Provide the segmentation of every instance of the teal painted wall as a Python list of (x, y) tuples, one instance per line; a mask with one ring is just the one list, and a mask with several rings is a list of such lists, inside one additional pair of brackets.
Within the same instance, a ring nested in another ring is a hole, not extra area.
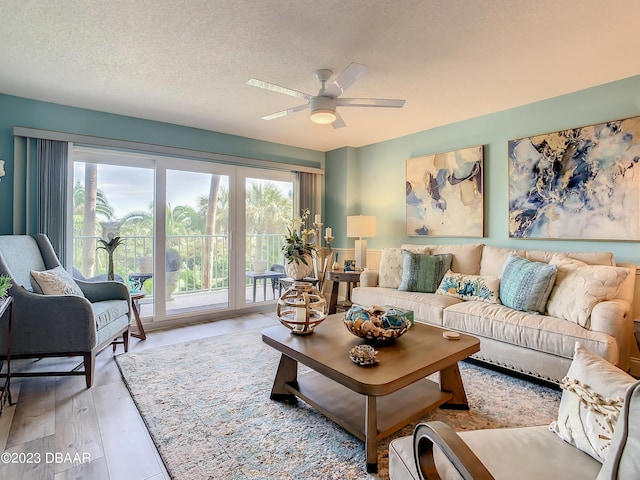
[[(360, 148), (347, 147), (325, 153), (192, 128), (35, 101), (0, 94), (0, 158), (6, 161), (7, 174), (0, 182), (0, 204), (4, 207), (0, 216), (0, 233), (11, 233), (13, 189), (12, 185), (13, 125), (173, 146), (205, 151), (315, 167), (325, 166), (326, 176), (325, 206), (323, 222), (334, 229), (334, 247), (353, 247), (353, 239), (346, 239), (346, 216), (360, 214), (377, 215), (377, 237), (368, 240), (369, 249), (376, 249), (408, 243), (457, 243), (482, 242), (491, 245), (571, 251), (605, 250), (614, 252), (618, 260), (640, 263), (640, 250), (637, 242), (604, 242), (508, 239), (508, 207), (507, 142), (511, 139), (640, 115), (640, 75), (630, 78), (539, 102), (432, 129), (396, 139)], [(409, 237), (405, 236), (405, 163), (407, 158), (433, 153), (458, 149), (475, 145), (484, 145), (485, 239)]]
[[(363, 212), (352, 212), (344, 205), (337, 213), (341, 215), (354, 213), (373, 214), (377, 216), (377, 236), (368, 240), (368, 249), (379, 249), (404, 243), (460, 243), (481, 242), (494, 246), (571, 251), (605, 250), (614, 252), (618, 260), (640, 263), (640, 250), (638, 242), (606, 242), (509, 239), (508, 234), (508, 201), (507, 146), (508, 140), (640, 115), (640, 75), (630, 78), (512, 109), (495, 113), (357, 149), (357, 169), (342, 172), (349, 175), (348, 186), (357, 185), (354, 191), (360, 192), (358, 201), (347, 197), (349, 202), (360, 207)], [(485, 239), (463, 238), (409, 237), (405, 235), (405, 163), (408, 158), (427, 154), (460, 149), (476, 145), (484, 145), (484, 165)], [(344, 239), (344, 234), (334, 240), (334, 246), (353, 247), (353, 239)], [(329, 154), (327, 161), (327, 176), (335, 168), (339, 168)], [(329, 219), (335, 219), (333, 203), (327, 203)]]
[(319, 168), (324, 166), (325, 153), (241, 137), (165, 123), (42, 102), (0, 94), (0, 159), (5, 161), (6, 176), (0, 180), (0, 205), (3, 207), (0, 214), (0, 234), (12, 234), (13, 176), (13, 127), (17, 126), (94, 136), (191, 149), (202, 151)]

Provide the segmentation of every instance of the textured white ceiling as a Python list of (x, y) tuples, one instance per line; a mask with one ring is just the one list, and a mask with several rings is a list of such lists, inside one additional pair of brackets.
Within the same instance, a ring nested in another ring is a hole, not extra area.
[[(639, 0), (320, 0), (187, 0), (0, 0), (0, 93), (178, 124), (324, 151), (344, 146), (358, 147), (640, 74), (640, 55), (637, 51), (640, 20)], [(355, 83), (342, 97), (404, 98), (407, 104), (401, 109), (343, 108), (339, 110), (348, 127), (340, 129), (313, 124), (306, 110), (268, 122), (259, 117), (300, 104), (301, 100), (245, 85), (253, 77), (312, 94), (318, 91), (314, 70), (327, 67), (337, 74), (353, 61), (368, 66), (370, 71)]]

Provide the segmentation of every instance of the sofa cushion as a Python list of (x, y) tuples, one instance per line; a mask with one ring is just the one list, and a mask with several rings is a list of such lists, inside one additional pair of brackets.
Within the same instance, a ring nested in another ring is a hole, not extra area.
[(380, 263), (378, 270), (378, 283), (380, 287), (391, 288), (398, 288), (401, 282), (403, 269), (402, 248), (382, 248)]
[(467, 301), (447, 307), (443, 316), (443, 327), (481, 337), (489, 338), (502, 342), (569, 359), (573, 358), (575, 341), (578, 341), (611, 362), (617, 362), (619, 353), (616, 340), (609, 335), (585, 329), (574, 323), (561, 319), (534, 313), (517, 311), (502, 305), (473, 301)]
[(524, 257), (524, 251), (506, 248), (502, 248), (485, 245), (482, 252), (482, 256), (480, 266), (480, 275), (491, 275), (499, 277), (502, 273), (503, 268), (506, 261), (510, 254), (516, 254)]
[(519, 250), (518, 254), (526, 258), (531, 261), (546, 263), (550, 262), (554, 255), (560, 253), (565, 256), (579, 260), (592, 265), (599, 265), (616, 266), (613, 253), (609, 252), (558, 252), (542, 250)]
[(84, 294), (72, 277), (62, 266), (58, 266), (52, 269), (43, 271), (31, 271), (30, 276), (31, 284), (35, 293), (50, 295), (74, 295), (84, 297)]
[(615, 298), (622, 283), (629, 274), (628, 268), (597, 265), (588, 265), (584, 262), (561, 255), (556, 253), (551, 260), (550, 264), (556, 266), (558, 270), (556, 280), (547, 305), (547, 311), (550, 315), (577, 323), (585, 328), (589, 328), (589, 319), (594, 306), (599, 302)]
[(407, 250), (402, 250), (403, 262), (401, 283), (397, 288), (402, 291), (433, 293), (437, 290), (446, 272), (450, 269), (452, 258), (452, 254), (429, 255), (411, 252)]
[(396, 307), (413, 311), (415, 320), (429, 323), (438, 326), (442, 326), (443, 313), (444, 309), (454, 304), (463, 303), (460, 299), (448, 296), (438, 295), (432, 293), (410, 292), (404, 292), (396, 289), (376, 287), (355, 287), (352, 293), (352, 299), (353, 303), (364, 306), (376, 305)]
[(480, 262), (484, 245), (482, 244), (460, 244), (448, 245), (444, 244), (442, 245), (429, 245), (431, 254), (441, 254), (450, 253), (453, 255), (451, 268), (452, 272), (476, 275), (480, 274)]
[(499, 290), (500, 278), (493, 276), (470, 275), (455, 273), (449, 270), (443, 278), (436, 292), (437, 294), (454, 296), (463, 300), (475, 300), (484, 301), (492, 303), (499, 303)]
[(626, 391), (636, 380), (580, 344), (576, 341), (574, 358), (562, 384), (563, 392), (557, 421), (552, 422), (549, 428), (560, 436), (563, 440), (588, 454), (595, 459), (602, 462), (606, 459)]
[(557, 266), (537, 262), (533, 262), (514, 254), (509, 254), (506, 261), (502, 272), (500, 286), (500, 299), (503, 304), (516, 310), (525, 311), (545, 312), (548, 298), (554, 285), (557, 270)]

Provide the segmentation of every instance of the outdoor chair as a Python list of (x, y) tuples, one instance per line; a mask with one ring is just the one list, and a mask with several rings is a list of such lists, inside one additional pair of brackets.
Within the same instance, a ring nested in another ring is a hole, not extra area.
[[(636, 382), (627, 389), (608, 452), (603, 464), (561, 439), (546, 426), (476, 430), (457, 433), (445, 423), (437, 421), (418, 424), (412, 437), (405, 437), (393, 441), (390, 448), (394, 448), (394, 442), (403, 442), (404, 446), (395, 445), (395, 452), (402, 450), (408, 455), (395, 455), (397, 462), (401, 457), (404, 465), (396, 469), (397, 475), (391, 475), (391, 479), (412, 478), (424, 480), (439, 479), (487, 480), (494, 479), (572, 478), (584, 480), (623, 480), (640, 478), (640, 382)], [(413, 458), (409, 457), (410, 443), (413, 443)]]
[[(275, 298), (276, 293), (276, 289), (280, 294), (281, 290), (281, 289), (279, 281), (281, 279), (271, 278), (271, 283), (274, 297)], [(285, 273), (285, 269), (284, 265), (280, 264), (273, 264), (270, 268), (271, 271), (281, 273)]]
[[(13, 285), (9, 292), (14, 299), (11, 338), (11, 359), (83, 356), (84, 370), (82, 364), (70, 371), (40, 371), (12, 372), (12, 376), (19, 377), (42, 376), (85, 375), (87, 388), (92, 387), (96, 355), (103, 349), (115, 343), (123, 343), (125, 352), (128, 351), (129, 327), (131, 304), (129, 291), (126, 285), (117, 281), (87, 282), (73, 279), (62, 267), (46, 235), (39, 234), (34, 236), (24, 235), (0, 235), (0, 274), (12, 277)], [(7, 344), (7, 322), (0, 323), (0, 359), (6, 358)], [(123, 340), (115, 342), (120, 335)]]

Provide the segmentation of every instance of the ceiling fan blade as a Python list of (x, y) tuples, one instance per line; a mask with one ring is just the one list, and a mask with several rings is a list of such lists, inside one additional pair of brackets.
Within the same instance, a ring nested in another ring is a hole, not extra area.
[(336, 77), (336, 79), (327, 86), (322, 94), (334, 98), (336, 98), (344, 92), (347, 88), (368, 71), (368, 67), (356, 63), (352, 63), (345, 68), (345, 70)]
[(303, 104), (305, 105), (301, 105), (271, 114), (261, 117), (262, 119), (267, 120), (271, 120), (279, 118), (301, 110), (306, 109), (308, 108), (308, 104)]
[(247, 85), (254, 86), (260, 88), (287, 95), (295, 97), (304, 99), (308, 101), (313, 97), (308, 94), (291, 89), (267, 82), (253, 78), (247, 81)]
[(335, 112), (336, 118), (336, 119), (332, 124), (332, 125), (334, 129), (346, 127), (346, 125), (344, 121), (337, 111)]
[(337, 99), (337, 106), (375, 107), (396, 108), (401, 108), (405, 104), (405, 100), (395, 99), (381, 99), (359, 98), (347, 98), (343, 99)]

